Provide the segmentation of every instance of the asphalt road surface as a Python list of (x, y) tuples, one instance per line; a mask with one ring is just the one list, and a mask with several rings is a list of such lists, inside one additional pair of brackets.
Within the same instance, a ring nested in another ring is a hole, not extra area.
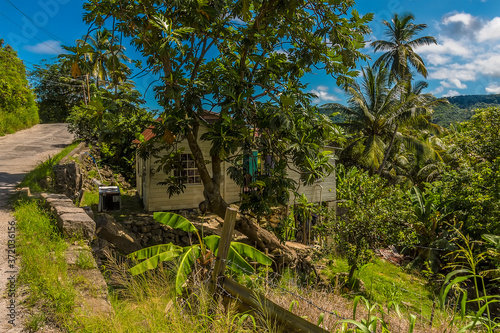
[(73, 137), (67, 130), (66, 124), (40, 124), (26, 130), (0, 137), (0, 298), (0, 333), (13, 333), (22, 331), (22, 314), (16, 300), (16, 296), (10, 298), (6, 288), (16, 275), (18, 264), (12, 269), (9, 265), (8, 258), (12, 260), (12, 246), (9, 254), (8, 241), (9, 237), (8, 230), (9, 223), (13, 223), (14, 219), (10, 213), (11, 209), (8, 205), (8, 197), (14, 193), (16, 185), (22, 180), (26, 173), (32, 170), (36, 165), (59, 152), (73, 141)]

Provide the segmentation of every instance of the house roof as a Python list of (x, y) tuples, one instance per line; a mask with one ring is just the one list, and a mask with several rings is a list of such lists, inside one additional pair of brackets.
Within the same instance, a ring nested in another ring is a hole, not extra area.
[[(220, 117), (219, 113), (214, 112), (210, 111), (204, 110), (202, 114), (198, 113), (198, 116), (203, 120), (209, 124), (214, 124)], [(154, 130), (155, 126), (151, 124), (142, 134), (144, 137), (144, 141), (146, 142), (155, 137)], [(164, 135), (166, 139), (169, 138), (175, 138), (175, 136), (170, 131), (166, 130), (165, 135)], [(135, 144), (140, 144), (141, 142), (140, 140), (136, 139), (131, 142)], [(157, 118), (156, 120), (158, 123), (161, 119), (162, 118)]]

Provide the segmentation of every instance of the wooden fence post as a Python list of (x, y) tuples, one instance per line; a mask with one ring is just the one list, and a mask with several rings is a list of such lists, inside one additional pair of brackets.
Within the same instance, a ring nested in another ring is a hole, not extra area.
[(219, 277), (224, 276), (224, 273), (226, 265), (226, 261), (230, 247), (231, 242), (235, 224), (237, 214), (237, 210), (231, 207), (227, 207), (225, 215), (224, 222), (221, 235), (213, 273), (212, 284), (210, 288), (211, 294), (216, 290)]

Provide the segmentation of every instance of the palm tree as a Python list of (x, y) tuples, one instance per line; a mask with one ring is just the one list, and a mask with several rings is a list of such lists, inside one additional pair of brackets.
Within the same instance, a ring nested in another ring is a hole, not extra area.
[(391, 78), (395, 78), (398, 80), (406, 79), (411, 77), (410, 67), (414, 67), (417, 71), (425, 77), (427, 77), (427, 70), (423, 60), (413, 49), (424, 45), (437, 44), (436, 39), (430, 36), (420, 37), (413, 39), (418, 33), (427, 28), (427, 24), (413, 24), (414, 16), (410, 13), (404, 13), (400, 16), (395, 13), (390, 23), (383, 19), (382, 23), (387, 26), (386, 35), (390, 40), (378, 40), (371, 43), (375, 51), (388, 51), (377, 59), (374, 65), (379, 67), (383, 64), (389, 68), (391, 73)]
[(391, 152), (394, 143), (397, 138), (406, 146), (417, 152), (417, 160), (419, 160), (425, 155), (432, 158), (436, 157), (440, 158), (434, 149), (424, 141), (420, 140), (414, 136), (401, 134), (397, 131), (401, 128), (407, 125), (417, 127), (420, 129), (429, 129), (435, 132), (440, 132), (440, 127), (430, 122), (430, 115), (433, 111), (433, 107), (439, 104), (449, 102), (445, 99), (434, 99), (432, 95), (428, 94), (422, 94), (423, 89), (427, 88), (428, 84), (426, 82), (420, 81), (414, 85), (409, 81), (402, 81), (395, 85), (400, 87), (399, 102), (393, 114), (392, 121), (393, 131), (389, 145), (384, 155), (384, 158), (377, 172), (380, 176)]
[(392, 118), (397, 102), (397, 98), (399, 94), (400, 85), (398, 84), (389, 89), (389, 71), (381, 66), (377, 69), (370, 67), (362, 69), (362, 84), (360, 85), (356, 82), (350, 84), (345, 88), (349, 97), (349, 108), (339, 104), (331, 104), (326, 106), (340, 111), (346, 118), (346, 122), (339, 124), (349, 132), (354, 134), (354, 140), (346, 147), (345, 152), (350, 153), (362, 143), (361, 159), (362, 163), (368, 167), (374, 173), (380, 166), (384, 157), (385, 143), (392, 133), (391, 128)]
[(71, 69), (71, 72), (74, 77), (82, 75), (86, 77), (88, 99), (90, 102), (90, 75), (95, 79), (96, 86), (98, 90), (100, 81), (109, 82), (111, 87), (115, 87), (115, 94), (118, 94), (118, 85), (122, 84), (127, 81), (127, 77), (131, 72), (129, 67), (124, 62), (131, 61), (124, 53), (125, 48), (121, 45), (117, 43), (118, 39), (107, 30), (103, 30), (98, 30), (95, 34), (84, 39), (80, 39), (76, 40), (76, 46), (63, 46), (64, 49), (70, 52), (61, 56), (64, 65)]
[(401, 143), (405, 147), (419, 155), (436, 156), (431, 148), (414, 136), (405, 134), (401, 129), (414, 124), (422, 126), (428, 121), (425, 116), (431, 113), (431, 107), (443, 100), (433, 100), (430, 95), (421, 94), (422, 90), (428, 85), (422, 81), (413, 86), (408, 81), (401, 81), (392, 86), (389, 84), (390, 76), (389, 70), (383, 65), (376, 68), (370, 66), (362, 70), (362, 81), (361, 85), (355, 82), (347, 85), (346, 90), (349, 97), (349, 108), (338, 104), (330, 104), (329, 106), (342, 112), (346, 116), (346, 121), (340, 125), (347, 129), (349, 133), (354, 133), (354, 139), (345, 149), (348, 153), (353, 151), (362, 143), (361, 160), (373, 173), (381, 174), (396, 141)]
[(62, 66), (69, 69), (73, 79), (77, 79), (79, 77), (85, 76), (86, 80), (86, 86), (82, 80), (83, 98), (86, 105), (90, 100), (90, 89), (89, 80), (88, 76), (91, 69), (90, 64), (88, 60), (88, 53), (91, 51), (90, 46), (77, 42), (77, 46), (62, 46), (66, 51), (71, 52), (66, 54), (61, 54), (59, 57), (61, 61)]

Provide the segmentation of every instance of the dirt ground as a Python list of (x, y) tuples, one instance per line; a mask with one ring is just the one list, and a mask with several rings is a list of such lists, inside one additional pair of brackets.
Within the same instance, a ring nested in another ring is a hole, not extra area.
[[(22, 331), (22, 310), (17, 301), (17, 295), (13, 295), (8, 291), (9, 282), (15, 279), (18, 269), (18, 265), (14, 263), (12, 255), (15, 250), (15, 232), (8, 233), (9, 223), (13, 223), (14, 219), (10, 213), (11, 209), (8, 205), (8, 197), (15, 191), (15, 187), (23, 178), (26, 173), (30, 171), (39, 163), (56, 154), (73, 141), (73, 137), (67, 130), (66, 124), (40, 124), (29, 129), (20, 131), (0, 138), (0, 298), (0, 333), (13, 333)], [(8, 243), (9, 239), (14, 240)]]

